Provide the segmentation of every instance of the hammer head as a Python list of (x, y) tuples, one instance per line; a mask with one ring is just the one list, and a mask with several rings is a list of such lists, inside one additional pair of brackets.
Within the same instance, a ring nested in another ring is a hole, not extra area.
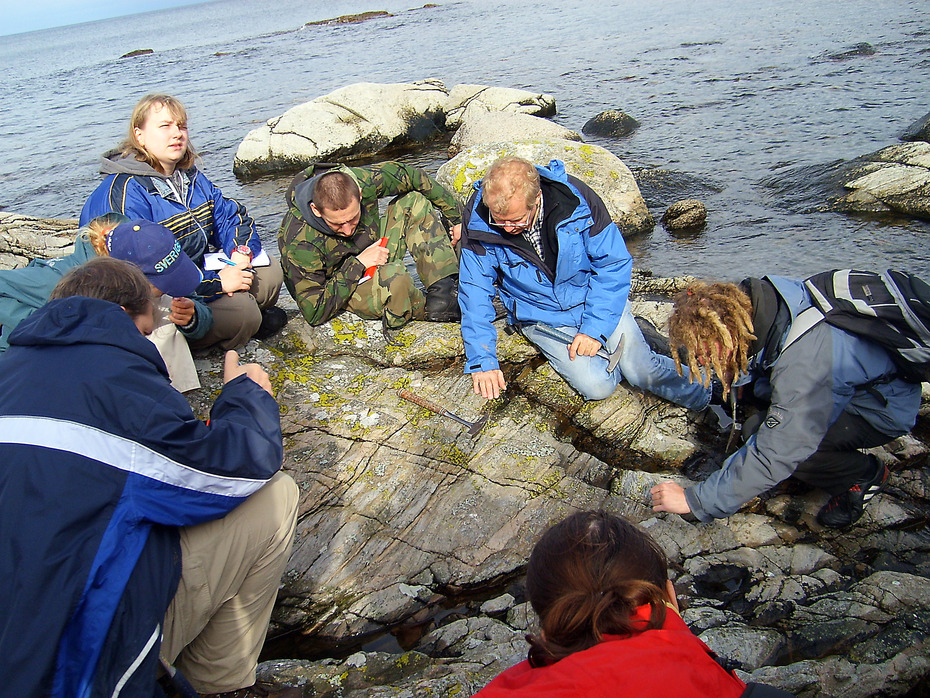
[(470, 437), (476, 437), (483, 428), (487, 422), (489, 417), (488, 413), (484, 415), (474, 422), (472, 423), (467, 432)]

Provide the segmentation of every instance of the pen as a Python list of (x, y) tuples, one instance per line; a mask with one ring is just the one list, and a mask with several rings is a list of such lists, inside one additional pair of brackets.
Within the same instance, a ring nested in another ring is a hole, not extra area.
[(223, 263), (230, 266), (236, 266), (236, 263), (235, 263), (228, 259), (220, 256), (221, 257), (217, 257), (218, 260)]

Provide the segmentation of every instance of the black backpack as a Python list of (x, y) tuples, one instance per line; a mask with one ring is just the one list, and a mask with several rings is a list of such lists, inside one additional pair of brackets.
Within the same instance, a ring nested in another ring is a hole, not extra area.
[(802, 312), (795, 320), (783, 345), (783, 350), (819, 322), (823, 321), (854, 334), (862, 335), (885, 348), (898, 368), (898, 377), (916, 383), (930, 381), (930, 285), (913, 275), (892, 270), (882, 274), (852, 270), (835, 270), (814, 275), (805, 281), (805, 285), (811, 295), (814, 306)]

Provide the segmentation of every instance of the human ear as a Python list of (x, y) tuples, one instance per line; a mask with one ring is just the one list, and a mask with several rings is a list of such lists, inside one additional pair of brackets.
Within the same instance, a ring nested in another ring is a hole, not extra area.
[(676, 612), (680, 613), (680, 609), (675, 588), (671, 580), (667, 580), (666, 585), (666, 593), (668, 597), (668, 602)]

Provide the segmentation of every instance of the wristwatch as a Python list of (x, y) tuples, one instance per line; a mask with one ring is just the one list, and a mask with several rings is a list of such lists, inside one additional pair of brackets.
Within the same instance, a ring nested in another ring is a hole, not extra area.
[(249, 257), (250, 262), (253, 258), (253, 253), (250, 247), (244, 245), (240, 245), (233, 249), (233, 253), (238, 253)]

